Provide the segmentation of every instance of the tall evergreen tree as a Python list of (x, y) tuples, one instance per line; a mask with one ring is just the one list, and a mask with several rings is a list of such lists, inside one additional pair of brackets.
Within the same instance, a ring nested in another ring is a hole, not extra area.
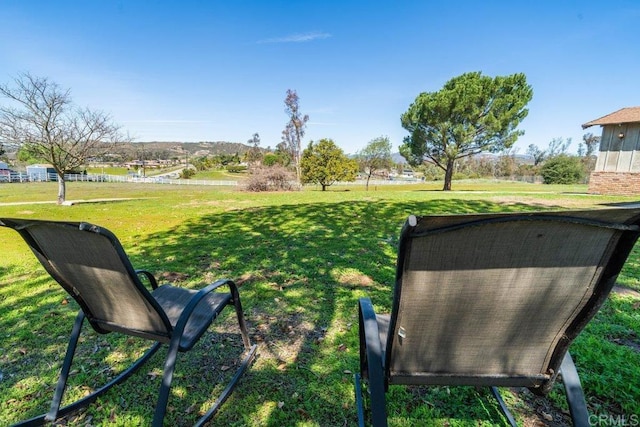
[(439, 92), (422, 92), (401, 117), (402, 126), (411, 134), (405, 138), (400, 152), (412, 164), (420, 164), (425, 160), (429, 160), (445, 171), (444, 190), (450, 190), (455, 160), (485, 151), (498, 152), (511, 147), (524, 131), (515, 129), (528, 114), (526, 106), (533, 96), (531, 86), (527, 84), (525, 75), (521, 73), (493, 78), (483, 75), (479, 72), (469, 72), (449, 80)]

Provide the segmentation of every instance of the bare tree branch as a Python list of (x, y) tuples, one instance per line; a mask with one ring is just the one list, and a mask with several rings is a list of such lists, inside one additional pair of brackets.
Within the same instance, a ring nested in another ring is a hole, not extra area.
[(28, 149), (35, 157), (52, 165), (58, 176), (59, 187), (58, 192), (58, 203), (64, 202), (66, 195), (66, 188), (64, 178), (65, 173), (83, 166), (89, 158), (107, 153), (115, 144), (129, 139), (122, 136), (119, 126), (113, 123), (111, 117), (104, 112), (78, 108), (73, 105), (69, 90), (63, 90), (60, 86), (46, 78), (35, 77), (27, 73), (14, 78), (12, 85), (0, 85), (0, 94), (14, 105), (0, 106), (0, 137), (6, 141)]

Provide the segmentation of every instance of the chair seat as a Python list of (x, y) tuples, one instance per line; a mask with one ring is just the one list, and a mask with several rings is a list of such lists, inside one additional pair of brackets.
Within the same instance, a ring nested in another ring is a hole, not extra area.
[[(205, 296), (201, 302), (197, 305), (185, 327), (180, 343), (180, 351), (186, 351), (190, 349), (209, 326), (226, 305), (231, 302), (232, 298), (230, 293), (211, 292)], [(175, 327), (185, 307), (191, 299), (198, 291), (169, 285), (163, 285), (152, 291), (153, 296), (161, 306), (165, 312), (172, 326)]]

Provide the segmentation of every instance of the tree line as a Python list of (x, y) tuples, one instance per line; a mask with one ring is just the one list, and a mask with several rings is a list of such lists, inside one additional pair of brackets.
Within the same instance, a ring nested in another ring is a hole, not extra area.
[[(556, 138), (543, 150), (532, 144), (527, 151), (534, 164), (519, 164), (511, 154), (517, 138), (525, 132), (517, 128), (528, 113), (527, 105), (534, 94), (523, 73), (491, 77), (475, 71), (451, 78), (439, 91), (420, 93), (400, 118), (401, 125), (408, 133), (399, 149), (410, 165), (422, 171), (426, 179), (443, 179), (443, 190), (451, 190), (454, 177), (464, 173), (482, 175), (504, 176), (518, 174), (535, 174), (543, 176), (545, 182), (573, 182), (582, 179), (593, 167), (599, 138), (586, 133), (578, 148), (578, 155), (569, 155), (567, 150), (572, 140)], [(11, 102), (0, 107), (0, 140), (20, 147), (20, 155), (37, 159), (52, 164), (59, 178), (58, 203), (65, 200), (65, 173), (85, 165), (89, 159), (112, 156), (116, 145), (133, 141), (106, 113), (75, 106), (68, 91), (49, 80), (24, 73), (15, 78), (11, 84), (0, 85), (0, 95)], [(393, 169), (390, 138), (383, 136), (375, 138), (353, 156), (347, 156), (331, 138), (323, 138), (303, 145), (309, 115), (302, 113), (298, 92), (288, 89), (284, 101), (287, 118), (280, 142), (274, 150), (261, 148), (260, 136), (256, 131), (247, 142), (245, 153), (192, 157), (190, 163), (197, 171), (219, 167), (236, 168), (242, 163), (246, 164), (256, 183), (255, 188), (291, 187), (288, 183), (316, 183), (324, 190), (338, 181), (355, 180), (358, 173), (365, 178), (367, 188), (372, 177)], [(490, 162), (477, 157), (482, 153), (499, 153), (498, 161)], [(143, 155), (165, 156), (169, 154), (160, 151)]]

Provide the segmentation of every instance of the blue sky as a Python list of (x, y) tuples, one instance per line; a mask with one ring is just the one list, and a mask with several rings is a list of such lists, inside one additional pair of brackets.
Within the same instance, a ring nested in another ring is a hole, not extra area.
[[(22, 71), (48, 78), (70, 90), (75, 103), (107, 112), (138, 141), (246, 141), (257, 131), (264, 146), (276, 147), (287, 119), (283, 106), (287, 88), (297, 90), (302, 111), (310, 116), (305, 141), (332, 138), (346, 153), (355, 153), (377, 136), (388, 135), (395, 150), (406, 134), (399, 119), (419, 93), (438, 91), (450, 78), (473, 70), (491, 76), (524, 72), (534, 92), (527, 117), (520, 126), (525, 132), (516, 145), (523, 154), (530, 143), (545, 148), (554, 137), (572, 138), (574, 152), (584, 133), (581, 124), (621, 108), (640, 104), (640, 1), (618, 1), (425, 1), (189, 1), (54, 1), (0, 0), (0, 80), (5, 83)], [(599, 126), (588, 130), (600, 135)]]

